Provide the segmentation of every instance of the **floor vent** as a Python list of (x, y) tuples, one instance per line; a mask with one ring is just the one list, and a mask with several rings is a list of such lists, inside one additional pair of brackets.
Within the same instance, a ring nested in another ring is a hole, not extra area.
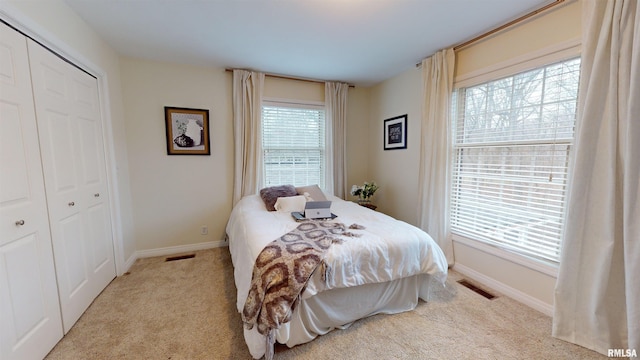
[(457, 282), (462, 285), (479, 294), (490, 300), (491, 300), (497, 297), (496, 296), (482, 289), (481, 289), (467, 281), (467, 280), (462, 279), (464, 280), (458, 280)]
[(165, 262), (180, 260), (194, 258), (195, 256), (195, 254), (187, 254), (189, 255), (184, 255), (171, 257), (167, 257), (165, 260)]

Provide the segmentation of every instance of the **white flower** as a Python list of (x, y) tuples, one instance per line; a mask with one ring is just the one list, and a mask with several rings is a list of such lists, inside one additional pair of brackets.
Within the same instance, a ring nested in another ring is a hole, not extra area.
[(374, 194), (378, 188), (378, 186), (373, 181), (371, 182), (364, 182), (364, 185), (362, 187), (355, 185), (353, 185), (350, 192), (352, 196), (357, 196), (362, 200), (367, 200), (374, 195)]

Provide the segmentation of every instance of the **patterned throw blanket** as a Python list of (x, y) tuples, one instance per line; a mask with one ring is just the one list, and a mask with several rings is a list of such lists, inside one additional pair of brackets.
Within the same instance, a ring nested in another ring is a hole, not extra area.
[[(325, 221), (309, 221), (301, 224), (294, 230), (269, 243), (261, 252), (255, 262), (252, 276), (251, 285), (242, 314), (242, 319), (247, 329), (251, 329), (256, 326), (259, 333), (266, 336), (267, 345), (265, 359), (273, 359), (273, 348), (275, 341), (275, 331), (282, 324), (290, 321), (292, 313), (300, 299), (300, 296), (312, 274), (320, 267), (324, 280), (329, 276), (330, 270), (324, 261), (325, 254), (332, 244), (343, 242), (338, 236), (360, 236), (346, 231), (344, 224)], [(363, 229), (358, 225), (351, 225), (350, 229)]]

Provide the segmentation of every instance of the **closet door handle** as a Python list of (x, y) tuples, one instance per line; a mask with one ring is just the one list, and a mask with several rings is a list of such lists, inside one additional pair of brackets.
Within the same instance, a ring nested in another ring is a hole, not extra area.
[(94, 196), (95, 198), (96, 196), (96, 198), (100, 196), (100, 194), (99, 193), (95, 193)]
[(21, 220), (16, 221), (15, 224), (17, 226), (23, 226), (25, 223), (25, 221), (21, 219)]
[(68, 206), (72, 207), (75, 206), (75, 202), (71, 201), (73, 202), (69, 202), (68, 205)]

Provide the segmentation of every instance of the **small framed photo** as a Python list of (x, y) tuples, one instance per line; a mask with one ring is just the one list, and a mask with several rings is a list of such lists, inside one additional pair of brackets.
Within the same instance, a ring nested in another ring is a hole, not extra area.
[(209, 122), (209, 110), (203, 109), (198, 109), (171, 107), (165, 107), (165, 117), (167, 152), (168, 155), (210, 155)]
[(405, 149), (407, 148), (407, 114), (384, 120), (384, 150)]

